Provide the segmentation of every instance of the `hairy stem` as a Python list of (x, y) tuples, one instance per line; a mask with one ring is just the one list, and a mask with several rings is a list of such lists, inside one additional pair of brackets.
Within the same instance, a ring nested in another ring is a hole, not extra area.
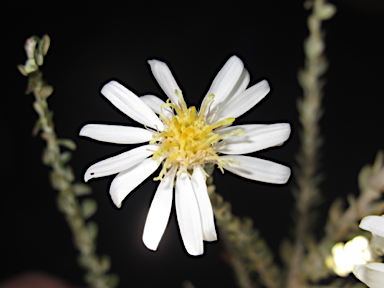
[(334, 13), (334, 6), (325, 3), (325, 0), (315, 0), (312, 2), (307, 2), (306, 5), (311, 5), (312, 11), (308, 18), (307, 23), (309, 31), (309, 35), (304, 44), (304, 49), (306, 58), (305, 63), (305, 68), (298, 72), (298, 79), (303, 91), (303, 98), (298, 100), (297, 104), (299, 115), (299, 119), (302, 126), (302, 130), (300, 135), (301, 147), (297, 155), (298, 166), (294, 174), (297, 185), (297, 190), (293, 192), (296, 200), (296, 225), (294, 235), (295, 239), (291, 258), (288, 264), (289, 267), (286, 284), (286, 288), (296, 288), (306, 284), (305, 274), (302, 270), (302, 261), (306, 251), (306, 242), (309, 236), (309, 232), (311, 225), (312, 210), (320, 200), (321, 193), (319, 188), (320, 178), (318, 172), (318, 165), (319, 151), (323, 141), (320, 134), (319, 121), (322, 115), (322, 109), (321, 105), (323, 84), (320, 78), (325, 72), (327, 68), (327, 62), (324, 55), (325, 44), (321, 28), (322, 21), (331, 18)]
[(18, 68), (23, 75), (28, 76), (28, 86), (26, 94), (33, 93), (35, 99), (33, 107), (39, 116), (33, 132), (35, 135), (41, 131), (41, 138), (46, 141), (46, 147), (43, 154), (43, 162), (52, 169), (50, 173), (51, 183), (52, 187), (59, 191), (57, 199), (58, 209), (64, 214), (73, 235), (75, 247), (79, 250), (79, 265), (86, 270), (85, 280), (91, 288), (111, 288), (117, 286), (118, 280), (117, 276), (110, 274), (106, 274), (110, 267), (110, 262), (107, 256), (99, 257), (96, 252), (97, 225), (92, 222), (86, 222), (87, 218), (91, 217), (96, 210), (96, 202), (91, 199), (86, 199), (79, 203), (77, 196), (85, 195), (90, 193), (90, 189), (87, 185), (79, 183), (74, 183), (74, 175), (71, 168), (67, 163), (71, 157), (70, 151), (61, 152), (61, 146), (73, 151), (76, 147), (75, 143), (68, 139), (59, 139), (56, 134), (52, 118), (53, 114), (49, 109), (47, 99), (53, 92), (53, 88), (46, 84), (38, 67), (43, 64), (43, 57), (47, 52), (49, 45), (49, 37), (45, 35), (41, 40), (37, 37), (28, 38), (25, 46), (27, 53), (28, 59), (25, 66), (21, 65)]
[(273, 261), (273, 256), (271, 251), (264, 240), (260, 236), (258, 231), (253, 228), (253, 222), (249, 219), (242, 220), (232, 214), (230, 204), (224, 200), (219, 194), (215, 193), (215, 185), (208, 185), (208, 191), (212, 204), (217, 226), (219, 227), (221, 239), (223, 239), (225, 248), (227, 253), (225, 257), (232, 267), (235, 273), (239, 287), (246, 288), (255, 288), (259, 287), (256, 283), (256, 279), (263, 285), (270, 288), (277, 288), (281, 287), (281, 274), (280, 269)]

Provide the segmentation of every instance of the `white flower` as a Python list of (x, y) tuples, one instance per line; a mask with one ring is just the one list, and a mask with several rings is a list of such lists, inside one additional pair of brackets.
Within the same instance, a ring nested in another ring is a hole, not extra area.
[[(355, 266), (353, 272), (356, 277), (361, 281), (371, 288), (380, 288), (384, 287), (384, 263), (367, 263), (369, 264), (359, 265)], [(363, 218), (359, 226), (361, 229), (366, 230), (371, 232), (373, 236), (373, 246), (379, 254), (383, 254), (384, 248), (384, 217), (380, 216), (370, 215)]]
[(327, 257), (326, 261), (326, 265), (331, 269), (338, 275), (342, 277), (346, 277), (352, 272), (355, 265), (362, 264), (366, 264), (367, 262), (372, 260), (371, 254), (369, 248), (369, 241), (365, 237), (361, 236), (357, 236), (351, 240), (344, 244), (345, 243), (340, 242), (334, 245), (332, 249), (332, 256)]
[(111, 125), (88, 124), (81, 129), (80, 134), (100, 141), (122, 144), (149, 143), (97, 163), (89, 167), (85, 174), (85, 180), (119, 173), (110, 185), (110, 194), (116, 206), (120, 207), (123, 200), (130, 192), (148, 177), (162, 164), (161, 174), (153, 180), (161, 180), (149, 210), (143, 234), (143, 242), (149, 249), (156, 250), (167, 225), (171, 209), (174, 182), (175, 178), (175, 203), (178, 222), (184, 245), (190, 255), (203, 255), (203, 241), (217, 241), (212, 208), (205, 183), (206, 177), (203, 167), (208, 163), (216, 163), (221, 171), (226, 170), (246, 178), (264, 182), (281, 184), (286, 183), (290, 175), (290, 168), (273, 162), (257, 158), (239, 155), (250, 153), (281, 144), (287, 140), (290, 134), (290, 125), (286, 123), (266, 125), (242, 125), (229, 127), (235, 119), (245, 113), (258, 103), (270, 90), (268, 83), (264, 80), (247, 89), (250, 79), (242, 61), (237, 56), (232, 56), (218, 73), (205, 97), (199, 110), (194, 107), (188, 108), (179, 87), (166, 63), (155, 60), (149, 61), (153, 75), (169, 99), (165, 102), (153, 95), (139, 97), (115, 81), (111, 81), (102, 88), (101, 93), (119, 109), (132, 119), (144, 125), (148, 129)]

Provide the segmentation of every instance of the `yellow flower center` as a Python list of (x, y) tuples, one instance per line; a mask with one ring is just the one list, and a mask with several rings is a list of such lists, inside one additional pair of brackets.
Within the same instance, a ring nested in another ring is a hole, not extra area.
[[(153, 136), (150, 144), (157, 144), (161, 147), (152, 155), (152, 160), (158, 160), (164, 156), (165, 160), (163, 163), (163, 167), (158, 177), (153, 180), (162, 180), (167, 171), (174, 165), (178, 165), (178, 174), (192, 170), (194, 166), (209, 163), (215, 163), (222, 171), (222, 166), (228, 164), (218, 156), (215, 147), (222, 138), (237, 135), (241, 135), (244, 133), (239, 129), (232, 133), (222, 135), (215, 133), (215, 130), (221, 127), (230, 125), (234, 122), (235, 118), (228, 118), (213, 124), (207, 123), (206, 111), (214, 99), (214, 95), (210, 94), (205, 100), (198, 114), (195, 106), (188, 108), (180, 90), (174, 90), (179, 99), (179, 105), (175, 105), (168, 100), (166, 104), (163, 104), (159, 117), (164, 124), (164, 131)], [(171, 119), (165, 116), (162, 109), (167, 109), (168, 107), (172, 108), (176, 113)]]

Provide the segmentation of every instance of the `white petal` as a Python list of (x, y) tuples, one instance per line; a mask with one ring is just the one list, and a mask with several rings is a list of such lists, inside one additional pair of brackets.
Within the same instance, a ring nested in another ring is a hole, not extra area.
[[(161, 106), (161, 105), (165, 104), (165, 102), (156, 96), (152, 95), (146, 95), (139, 97), (142, 101), (148, 105), (156, 114), (160, 114)], [(163, 109), (163, 112), (165, 116), (169, 118), (172, 117), (172, 113), (167, 110), (168, 109)]]
[(166, 103), (163, 100), (156, 96), (152, 95), (145, 95), (143, 96), (138, 97), (146, 104), (157, 114), (159, 114), (161, 106), (162, 105)]
[(278, 123), (280, 124), (262, 125), (252, 124), (227, 127), (218, 131), (219, 135), (227, 134), (240, 129), (246, 134), (239, 136), (234, 136), (226, 138), (223, 138), (224, 145), (216, 149), (216, 151), (226, 154), (245, 154), (254, 152), (275, 146), (280, 145), (288, 139), (291, 131), (290, 124), (286, 123)]
[(384, 286), (384, 264), (382, 263), (367, 263), (369, 264), (357, 265), (355, 266), (353, 272), (357, 278), (367, 285), (368, 287), (373, 288), (383, 288)]
[(203, 254), (204, 250), (203, 245), (203, 238), (202, 231), (199, 208), (189, 176), (186, 172), (177, 177), (176, 184), (175, 199), (177, 218), (180, 230), (184, 245), (186, 249), (189, 254), (195, 256)]
[(384, 237), (379, 236), (375, 234), (373, 234), (373, 237), (371, 239), (371, 245), (377, 253), (377, 254), (384, 255)]
[(149, 60), (148, 63), (150, 64), (151, 70), (153, 74), (159, 85), (171, 101), (176, 105), (178, 105), (179, 100), (175, 92), (176, 89), (181, 90), (178, 85), (169, 68), (166, 63), (156, 60)]
[(236, 56), (230, 57), (214, 79), (202, 103), (204, 103), (205, 98), (210, 94), (213, 93), (215, 96), (213, 103), (211, 105), (211, 110), (213, 110), (225, 100), (233, 89), (238, 81), (240, 76), (243, 72), (244, 66), (243, 62)]
[(195, 194), (200, 212), (202, 228), (203, 236), (203, 240), (208, 241), (213, 241), (217, 240), (217, 238), (214, 221), (214, 216), (211, 203), (209, 198), (206, 184), (204, 175), (201, 167), (197, 165), (194, 169), (192, 176), (192, 181), (191, 181)]
[(114, 125), (98, 124), (86, 124), (80, 131), (79, 135), (84, 136), (100, 141), (118, 144), (134, 144), (146, 142), (150, 141), (155, 133), (146, 129), (134, 127)]
[(140, 163), (130, 168), (119, 173), (114, 179), (111, 184), (110, 189), (110, 194), (113, 201), (115, 205), (119, 208), (121, 207), (121, 204), (125, 197), (134, 189), (147, 178), (159, 167), (158, 163), (150, 158), (144, 160)]
[(268, 94), (270, 90), (269, 83), (265, 80), (263, 80), (251, 87), (246, 90), (235, 97), (233, 97), (228, 101), (223, 103), (220, 107), (216, 115), (216, 123), (226, 118), (231, 117), (237, 118), (245, 113), (252, 108)]
[(115, 174), (128, 169), (137, 164), (141, 162), (148, 157), (154, 154), (159, 148), (158, 146), (150, 145), (145, 145), (130, 150), (112, 157), (106, 159), (98, 162), (90, 166), (85, 173), (84, 178), (85, 182), (93, 178), (103, 177), (110, 175)]
[(248, 72), (244, 67), (243, 70), (236, 84), (228, 96), (225, 100), (226, 101), (228, 101), (234, 97), (235, 97), (246, 90), (246, 88), (248, 85), (250, 81), (250, 76)]
[(168, 223), (169, 218), (171, 210), (172, 203), (172, 199), (174, 180), (175, 174), (177, 170), (174, 168), (169, 171), (162, 182), (161, 180), (153, 199), (148, 213), (144, 229), (143, 236), (143, 241), (147, 248), (152, 250), (156, 250), (165, 230)]
[(102, 87), (101, 93), (116, 107), (128, 116), (134, 120), (146, 126), (163, 131), (163, 124), (153, 111), (142, 101), (133, 93), (122, 85), (115, 81), (111, 81)]
[(248, 179), (269, 183), (279, 184), (283, 184), (287, 182), (290, 176), (290, 168), (280, 164), (266, 160), (253, 157), (244, 156), (240, 155), (232, 155), (228, 156), (221, 156), (220, 158), (227, 161), (233, 159), (242, 163), (241, 165), (231, 163), (228, 165), (224, 165), (223, 168), (235, 174)]
[(379, 216), (371, 215), (363, 218), (359, 226), (361, 229), (372, 232), (372, 233), (381, 237), (384, 237), (384, 218), (383, 216)]

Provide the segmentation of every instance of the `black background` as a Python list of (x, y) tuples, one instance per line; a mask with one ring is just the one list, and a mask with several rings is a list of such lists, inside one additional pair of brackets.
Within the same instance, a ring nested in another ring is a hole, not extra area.
[[(15, 65), (24, 63), (26, 58), (23, 46), (28, 36), (50, 34), (52, 44), (42, 70), (46, 79), (56, 90), (49, 100), (58, 136), (75, 140), (78, 146), (71, 162), (78, 180), (82, 180), (86, 168), (97, 161), (126, 150), (126, 146), (106, 144), (78, 137), (79, 128), (88, 123), (110, 123), (126, 125), (137, 125), (110, 104), (98, 91), (110, 79), (118, 80), (139, 95), (153, 93), (166, 98), (151, 74), (147, 59), (165, 60), (171, 68), (190, 106), (199, 104), (217, 72), (231, 55), (236, 54), (243, 60), (251, 75), (251, 85), (267, 78), (272, 89), (268, 96), (250, 112), (238, 119), (237, 123), (266, 123), (289, 122), (293, 128), (291, 138), (284, 146), (263, 151), (257, 156), (292, 166), (299, 146), (296, 100), (302, 93), (296, 79), (297, 70), (303, 66), (303, 40), (307, 36), (306, 21), (308, 14), (300, 1), (246, 1), (222, 3), (207, 2), (203, 5), (181, 2), (174, 4), (165, 1), (117, 4), (112, 3), (92, 4), (85, 8), (57, 2), (20, 5), (14, 3), (3, 10), (11, 14), (13, 20), (3, 24), (3, 75), (1, 98), (1, 208), (0, 281), (29, 270), (43, 271), (76, 284), (82, 284), (82, 271), (78, 268), (69, 230), (56, 207), (56, 192), (50, 188), (47, 168), (41, 163), (42, 139), (30, 135), (37, 116), (32, 108), (33, 95), (24, 95), (27, 79), (18, 73)], [(357, 192), (357, 174), (362, 165), (372, 162), (377, 151), (383, 148), (383, 51), (384, 5), (381, 0), (359, 1), (334, 1), (338, 8), (337, 16), (325, 23), (327, 52), (330, 65), (326, 78), (324, 105), (325, 111), (321, 124), (326, 141), (323, 148), (322, 167), (326, 178), (322, 186), (325, 197), (319, 208), (325, 213), (330, 202), (339, 196)], [(120, 287), (181, 286), (184, 280), (189, 280), (197, 287), (236, 286), (231, 270), (222, 259), (223, 250), (220, 241), (206, 244), (204, 257), (190, 257), (185, 251), (180, 238), (174, 212), (157, 252), (147, 250), (141, 240), (146, 215), (157, 184), (148, 179), (124, 201), (121, 209), (116, 209), (109, 197), (108, 190), (113, 176), (90, 181), (99, 209), (92, 219), (99, 224), (98, 252), (112, 257), (112, 271), (121, 275)], [(250, 217), (276, 252), (280, 241), (291, 234), (293, 201), (290, 191), (294, 186), (293, 179), (283, 186), (263, 184), (242, 179), (228, 172), (223, 175), (217, 170), (214, 175), (218, 193), (231, 202), (236, 215)]]

